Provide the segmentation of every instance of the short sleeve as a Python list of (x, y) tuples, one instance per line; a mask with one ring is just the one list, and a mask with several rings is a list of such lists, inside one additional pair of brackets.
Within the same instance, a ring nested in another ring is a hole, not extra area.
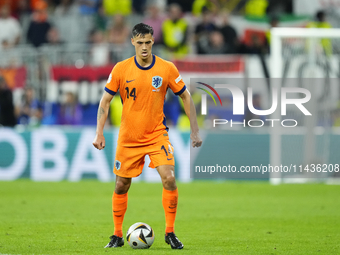
[(169, 78), (169, 85), (171, 89), (174, 93), (176, 95), (181, 95), (186, 89), (185, 82), (184, 84), (183, 80), (176, 67), (173, 63), (170, 63)]
[(120, 84), (119, 73), (118, 68), (119, 70), (119, 64), (116, 64), (112, 70), (107, 81), (107, 83), (105, 87), (105, 91), (112, 95), (115, 95), (117, 92), (119, 88)]

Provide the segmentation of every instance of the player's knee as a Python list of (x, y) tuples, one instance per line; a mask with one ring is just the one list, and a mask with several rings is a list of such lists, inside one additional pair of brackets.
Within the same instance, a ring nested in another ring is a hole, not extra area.
[(163, 187), (168, 190), (172, 190), (176, 189), (176, 182), (175, 177), (171, 175), (166, 175), (168, 176), (164, 176), (162, 180), (163, 184)]
[(118, 194), (123, 194), (127, 193), (131, 184), (132, 183), (127, 181), (121, 180), (116, 180), (115, 193)]

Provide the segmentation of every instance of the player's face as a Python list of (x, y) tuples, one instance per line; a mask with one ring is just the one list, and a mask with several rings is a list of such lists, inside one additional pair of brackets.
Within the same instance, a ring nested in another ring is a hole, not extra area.
[(132, 43), (135, 47), (137, 57), (138, 57), (144, 60), (149, 58), (151, 56), (152, 52), (152, 46), (154, 43), (154, 39), (152, 35), (151, 34), (147, 34), (145, 35), (140, 35), (132, 38), (131, 41)]

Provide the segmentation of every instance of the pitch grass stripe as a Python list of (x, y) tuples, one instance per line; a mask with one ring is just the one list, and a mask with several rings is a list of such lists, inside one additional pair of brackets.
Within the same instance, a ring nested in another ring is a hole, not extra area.
[(15, 181), (0, 182), (0, 254), (22, 254), (77, 255), (82, 254), (97, 255), (113, 253), (121, 255), (158, 255), (162, 254), (177, 255), (238, 254), (270, 254), (281, 255), (340, 254), (340, 221), (339, 217), (340, 205), (339, 197), (340, 185), (328, 185), (316, 183), (272, 185), (264, 181), (220, 181), (216, 182), (204, 180), (187, 183), (177, 183), (180, 194), (176, 222), (176, 234), (185, 246), (183, 252), (175, 252), (164, 241), (165, 220), (161, 200), (162, 185), (157, 183), (134, 182), (129, 191), (129, 205), (124, 219), (123, 228), (125, 234), (129, 226), (139, 221), (143, 221), (153, 227), (155, 240), (151, 248), (145, 251), (132, 249), (125, 243), (124, 247), (113, 250), (104, 249), (113, 230), (111, 201), (112, 197), (112, 182), (105, 183), (97, 181), (87, 180), (79, 182), (35, 182), (25, 179)]
[(217, 104), (213, 96), (208, 90), (198, 87), (197, 88), (202, 90), (206, 92), (206, 93), (210, 95), (213, 100), (216, 106)]

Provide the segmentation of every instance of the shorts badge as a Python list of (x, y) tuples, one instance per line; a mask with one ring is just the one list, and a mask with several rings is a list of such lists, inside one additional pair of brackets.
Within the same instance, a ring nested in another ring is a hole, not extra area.
[(121, 164), (121, 162), (117, 160), (115, 160), (115, 168), (118, 170), (120, 170)]

